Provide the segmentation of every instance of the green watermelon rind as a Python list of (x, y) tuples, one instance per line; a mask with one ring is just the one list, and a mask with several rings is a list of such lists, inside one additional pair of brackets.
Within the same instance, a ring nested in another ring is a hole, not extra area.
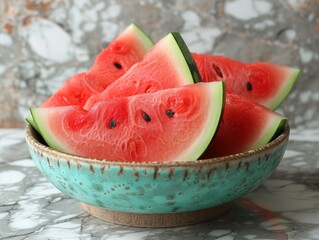
[[(212, 108), (210, 112), (207, 113), (207, 117), (206, 126), (203, 127), (201, 137), (197, 137), (197, 141), (194, 141), (193, 145), (189, 147), (187, 152), (185, 154), (189, 160), (187, 161), (197, 161), (209, 145), (213, 138), (220, 124), (225, 103), (226, 87), (224, 82), (220, 81), (219, 82), (203, 83), (204, 84), (211, 84), (208, 95), (210, 96), (211, 104)], [(182, 155), (179, 160), (178, 158), (176, 161), (185, 161)]]
[(26, 118), (25, 120), (39, 133), (40, 133), (39, 129), (31, 114), (29, 114)]
[(149, 51), (154, 45), (154, 43), (150, 36), (146, 34), (146, 32), (142, 30), (142, 28), (135, 23), (131, 23), (128, 28), (132, 30), (135, 34), (139, 41), (146, 51)]
[(271, 101), (267, 104), (266, 105), (269, 109), (274, 110), (276, 110), (288, 96), (292, 89), (301, 72), (301, 70), (297, 68), (290, 68), (289, 71), (291, 72), (285, 81), (283, 78), (284, 83), (285, 82), (287, 82), (287, 84), (284, 84), (282, 87), (282, 91), (278, 91), (281, 92)]
[(279, 136), (282, 132), (284, 128), (284, 127), (288, 122), (288, 118), (287, 118), (276, 113), (276, 114), (271, 115), (269, 119), (265, 120), (268, 121), (261, 134), (260, 135), (259, 139), (258, 140), (257, 138), (253, 145), (249, 148), (251, 149), (256, 149), (260, 147), (264, 146)]
[(186, 44), (181, 36), (178, 32), (172, 32), (162, 39), (163, 40), (161, 44), (165, 44), (165, 51), (169, 52), (170, 61), (176, 70), (179, 71), (180, 79), (184, 80), (183, 85), (188, 84), (192, 84), (196, 83), (201, 82), (201, 78), (195, 62)]
[(285, 117), (281, 119), (280, 123), (279, 123), (277, 128), (271, 139), (270, 139), (268, 143), (274, 140), (281, 134), (282, 134), (284, 128), (288, 123), (288, 118), (285, 118)]
[(181, 36), (178, 32), (171, 32), (171, 34), (174, 38), (177, 44), (182, 51), (181, 52), (188, 65), (188, 69), (193, 77), (193, 82), (196, 83), (201, 82), (202, 80), (199, 71), (190, 51), (185, 42)]
[[(65, 149), (68, 148), (64, 145), (63, 147), (58, 141), (55, 141), (53, 136), (55, 135), (50, 132), (50, 128), (46, 125), (48, 124), (45, 117), (46, 113), (45, 115), (46, 108), (39, 108), (30, 108), (30, 110), (32, 117), (38, 128), (38, 131), (45, 141), (49, 147), (58, 151), (65, 152), (66, 152)], [(65, 110), (67, 108), (73, 107), (75, 106), (64, 106)], [(53, 109), (51, 108), (47, 108), (48, 109)]]

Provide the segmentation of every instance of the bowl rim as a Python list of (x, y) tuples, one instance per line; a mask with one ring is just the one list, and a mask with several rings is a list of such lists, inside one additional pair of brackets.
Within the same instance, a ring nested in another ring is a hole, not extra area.
[(279, 145), (288, 140), (290, 131), (289, 123), (286, 123), (281, 134), (276, 138), (267, 144), (263, 146), (256, 149), (230, 155), (219, 157), (198, 160), (194, 161), (190, 161), (156, 162), (133, 162), (113, 161), (101, 159), (89, 158), (74, 155), (58, 151), (44, 144), (39, 141), (39, 134), (29, 123), (25, 128), (25, 138), (27, 143), (32, 146), (39, 151), (47, 154), (53, 156), (59, 160), (64, 159), (67, 161), (75, 161), (76, 163), (80, 163), (95, 164), (103, 166), (137, 167), (180, 167), (201, 166), (214, 164), (219, 163), (237, 161), (241, 159), (249, 157), (253, 155), (262, 153)]

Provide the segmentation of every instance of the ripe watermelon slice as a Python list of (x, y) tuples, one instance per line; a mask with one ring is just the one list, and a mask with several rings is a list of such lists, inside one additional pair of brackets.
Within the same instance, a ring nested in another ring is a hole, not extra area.
[(171, 88), (192, 83), (201, 81), (200, 75), (191, 54), (179, 33), (174, 32), (167, 35), (155, 44), (155, 45), (145, 56), (143, 60), (133, 66), (121, 77), (108, 86), (104, 91), (89, 98), (83, 108), (89, 110), (96, 102), (121, 96), (127, 96), (145, 93), (155, 92), (162, 89)]
[(79, 156), (116, 161), (129, 161), (144, 162), (155, 161), (159, 162), (172, 161), (194, 161), (201, 155), (213, 137), (219, 123), (224, 101), (224, 82), (215, 82), (213, 83), (206, 83), (190, 84), (185, 86), (163, 90), (152, 93), (141, 94), (128, 97), (120, 97), (98, 102), (88, 112), (77, 106), (72, 106), (41, 108), (32, 108), (31, 113), (40, 130), (41, 134), (49, 146), (57, 150)]
[(203, 159), (218, 157), (244, 152), (258, 148), (267, 144), (281, 133), (283, 128), (287, 122), (287, 118), (259, 104), (253, 102), (240, 95), (231, 93), (227, 93), (222, 118), (218, 129), (214, 138), (204, 153), (201, 157)]
[(138, 62), (141, 61), (147, 51), (148, 52), (153, 46), (153, 44), (149, 37), (135, 24), (131, 24), (115, 39), (98, 55), (94, 64), (90, 70), (86, 73), (80, 73), (68, 79), (62, 87), (53, 95), (40, 106), (42, 107), (72, 105), (78, 105), (83, 106), (84, 104), (90, 96), (104, 90), (108, 85), (121, 76), (133, 65)]
[(215, 56), (204, 54), (197, 54), (193, 53), (193, 57), (196, 63), (202, 78), (203, 82), (216, 81), (223, 81), (226, 83), (227, 91), (232, 90), (236, 93), (241, 95), (255, 102), (274, 110), (281, 104), (288, 95), (300, 73), (299, 69), (287, 67), (270, 63), (263, 62), (247, 63), (242, 62), (229, 58), (221, 56)]

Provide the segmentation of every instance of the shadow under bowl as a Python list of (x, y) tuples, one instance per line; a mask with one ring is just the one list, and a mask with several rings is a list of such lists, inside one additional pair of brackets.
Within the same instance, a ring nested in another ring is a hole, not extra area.
[(268, 144), (257, 149), (238, 154), (190, 162), (140, 163), (116, 162), (79, 157), (57, 151), (47, 146), (41, 137), (29, 124), (26, 128), (26, 141), (32, 158), (41, 172), (54, 186), (67, 195), (80, 201), (84, 209), (94, 216), (109, 222), (132, 226), (145, 227), (169, 227), (187, 225), (209, 220), (225, 212), (230, 207), (232, 202), (258, 187), (263, 181), (269, 177), (276, 168), (283, 157), (288, 142), (289, 132), (288, 123), (281, 134)]

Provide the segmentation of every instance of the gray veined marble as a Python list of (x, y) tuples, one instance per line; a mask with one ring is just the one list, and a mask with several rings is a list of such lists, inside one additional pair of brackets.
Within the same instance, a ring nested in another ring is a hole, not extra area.
[(273, 175), (257, 189), (243, 198), (236, 201), (231, 209), (225, 214), (213, 220), (199, 224), (175, 228), (163, 228), (157, 229), (128, 227), (104, 222), (89, 215), (80, 207), (80, 203), (68, 197), (55, 188), (42, 176), (29, 156), (24, 138), (24, 129), (0, 129), (0, 239), (62, 239), (114, 239), (136, 240), (141, 239), (217, 239), (222, 240), (249, 239), (273, 239), (314, 240), (319, 238), (319, 171), (318, 150), (319, 138), (318, 130), (293, 130), (290, 139), (284, 158)]

